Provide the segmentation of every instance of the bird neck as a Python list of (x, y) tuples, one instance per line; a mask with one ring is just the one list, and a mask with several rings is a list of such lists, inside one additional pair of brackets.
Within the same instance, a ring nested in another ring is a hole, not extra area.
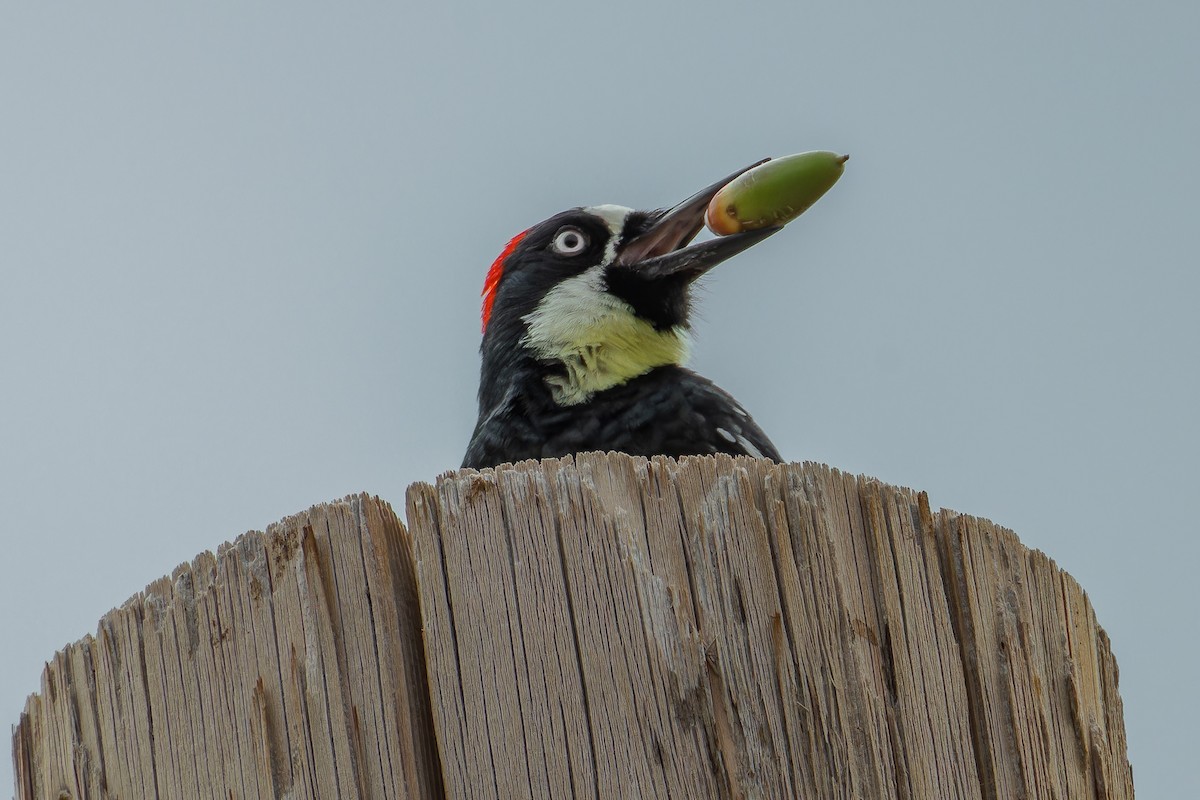
[(556, 403), (561, 406), (570, 406), (585, 403), (598, 393), (621, 385), (658, 367), (681, 364), (687, 357), (687, 338), (676, 332), (639, 331), (626, 338), (609, 339), (601, 342), (580, 342), (553, 349), (539, 351), (551, 368), (544, 371), (543, 379)]
[(689, 352), (688, 330), (683, 323), (658, 326), (640, 314), (625, 300), (606, 291), (598, 284), (600, 272), (589, 271), (562, 282), (548, 293), (533, 311), (524, 316), (525, 329), (519, 340), (521, 349), (532, 354), (539, 363), (547, 366), (545, 380), (557, 404), (565, 406), (587, 402), (595, 394), (620, 385), (657, 367), (686, 362)]
[(686, 329), (679, 327), (660, 332), (644, 322), (626, 327), (608, 326), (602, 334), (589, 336), (583, 331), (555, 340), (543, 336), (535, 339), (528, 333), (514, 346), (485, 341), (479, 396), (481, 413), (496, 408), (514, 397), (547, 396), (556, 406), (565, 407), (586, 403), (599, 393), (622, 385), (659, 367), (680, 366), (686, 361), (690, 344)]

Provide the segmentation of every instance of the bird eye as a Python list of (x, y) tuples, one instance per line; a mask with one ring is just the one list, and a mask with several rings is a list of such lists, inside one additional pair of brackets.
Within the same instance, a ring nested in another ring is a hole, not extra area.
[(588, 247), (588, 238), (580, 229), (569, 226), (561, 229), (556, 233), (550, 248), (559, 255), (570, 256), (578, 255)]

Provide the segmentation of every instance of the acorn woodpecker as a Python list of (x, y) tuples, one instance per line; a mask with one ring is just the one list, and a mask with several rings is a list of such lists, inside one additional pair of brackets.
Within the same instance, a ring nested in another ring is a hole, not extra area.
[(705, 209), (715, 194), (748, 166), (668, 210), (640, 211), (613, 205), (572, 208), (515, 236), (492, 265), (483, 290), (479, 416), (462, 466), (476, 468), (595, 450), (650, 456), (724, 453), (781, 460), (778, 451), (741, 405), (713, 382), (683, 367), (689, 348), (690, 286), (709, 269), (778, 231), (777, 226), (690, 244), (703, 226)]

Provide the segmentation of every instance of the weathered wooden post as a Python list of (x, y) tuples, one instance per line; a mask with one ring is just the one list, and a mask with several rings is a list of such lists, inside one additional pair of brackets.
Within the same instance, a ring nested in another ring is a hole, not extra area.
[(783, 797), (822, 798), (1132, 798), (1115, 660), (1083, 590), (1045, 556), (989, 522), (929, 508), (926, 496), (821, 467), (725, 458), (645, 459), (592, 454), (477, 473), (464, 470), (408, 489), (407, 529), (384, 502), (363, 495), (312, 509), (182, 566), (103, 618), (96, 633), (55, 654), (13, 735), (18, 798)]

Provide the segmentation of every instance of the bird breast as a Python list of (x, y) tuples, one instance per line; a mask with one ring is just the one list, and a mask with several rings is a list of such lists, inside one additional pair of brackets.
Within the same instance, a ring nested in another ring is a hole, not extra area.
[(657, 367), (672, 364), (682, 365), (688, 359), (689, 343), (686, 329), (680, 326), (659, 330), (635, 313), (629, 304), (608, 292), (604, 284), (603, 267), (597, 266), (562, 281), (548, 292), (534, 310), (524, 317), (527, 329), (521, 343), (542, 360), (560, 362), (566, 369), (546, 378), (555, 401), (561, 405), (573, 405), (588, 401), (595, 393), (620, 385)]

